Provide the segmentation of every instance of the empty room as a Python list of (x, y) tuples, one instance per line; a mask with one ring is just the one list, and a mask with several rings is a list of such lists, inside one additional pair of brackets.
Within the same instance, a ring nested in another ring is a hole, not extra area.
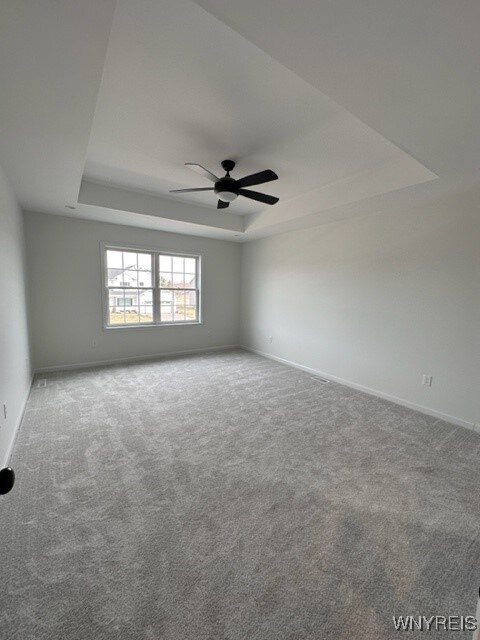
[(388, 640), (401, 637), (480, 639), (480, 2), (474, 0), (129, 0), (0, 0), (0, 640)]

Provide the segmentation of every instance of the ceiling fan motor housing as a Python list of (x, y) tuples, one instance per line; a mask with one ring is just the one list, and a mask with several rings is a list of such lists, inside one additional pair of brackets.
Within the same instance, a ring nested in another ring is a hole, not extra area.
[(223, 178), (217, 182), (215, 184), (214, 190), (218, 198), (226, 202), (230, 202), (236, 199), (239, 193), (239, 190), (237, 185), (237, 181), (232, 178), (228, 176)]

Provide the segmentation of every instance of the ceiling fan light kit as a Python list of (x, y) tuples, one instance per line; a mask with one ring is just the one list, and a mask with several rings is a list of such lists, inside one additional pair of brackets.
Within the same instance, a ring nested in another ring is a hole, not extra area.
[(231, 202), (235, 200), (238, 196), (238, 194), (234, 192), (224, 190), (220, 191), (215, 190), (215, 192), (219, 199), (225, 202)]
[(265, 170), (245, 177), (237, 180), (231, 177), (230, 172), (235, 168), (235, 162), (231, 160), (224, 160), (221, 164), (226, 173), (224, 177), (220, 178), (205, 168), (201, 165), (194, 163), (185, 163), (191, 168), (213, 182), (214, 182), (214, 187), (171, 190), (170, 193), (181, 193), (203, 191), (213, 191), (218, 198), (217, 209), (225, 208), (240, 195), (267, 204), (272, 205), (279, 201), (279, 198), (247, 189), (243, 187), (261, 184), (278, 179), (278, 176), (271, 170)]

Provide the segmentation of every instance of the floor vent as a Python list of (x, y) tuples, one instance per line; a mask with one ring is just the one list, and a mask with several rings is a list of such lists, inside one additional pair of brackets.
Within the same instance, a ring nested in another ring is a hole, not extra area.
[(312, 376), (312, 378), (313, 380), (322, 384), (329, 384), (330, 382), (330, 381), (324, 378), (315, 376)]
[(39, 379), (37, 383), (37, 388), (43, 388), (47, 386), (47, 380), (45, 379)]

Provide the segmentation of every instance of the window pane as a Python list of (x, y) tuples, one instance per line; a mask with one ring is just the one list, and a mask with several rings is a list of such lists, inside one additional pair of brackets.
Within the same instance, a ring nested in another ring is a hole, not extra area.
[(137, 315), (137, 296), (136, 292), (132, 291), (126, 291), (124, 300), (125, 314), (125, 322), (129, 323), (138, 321)]
[(182, 290), (178, 290), (174, 292), (175, 294), (175, 303), (179, 306), (184, 306), (187, 302), (187, 300), (188, 292)]
[(129, 270), (124, 272), (124, 276), (123, 279), (125, 283), (123, 286), (137, 287), (138, 285), (137, 275), (138, 271), (136, 271)]
[(123, 290), (111, 290), (110, 293), (109, 321), (109, 324), (125, 324), (125, 312), (124, 310), (125, 298)]
[(173, 292), (168, 290), (164, 290), (160, 291), (160, 301), (161, 305), (171, 305), (173, 302)]
[(181, 273), (173, 273), (172, 282), (172, 286), (175, 288), (185, 288), (186, 284), (185, 283), (185, 276), (183, 272)]
[(110, 307), (109, 312), (109, 324), (112, 325), (125, 324), (125, 314), (123, 310), (119, 310), (119, 308), (113, 307), (115, 308)]
[(172, 257), (170, 256), (160, 255), (160, 265), (159, 269), (160, 271), (171, 272), (172, 270)]
[(139, 253), (138, 256), (138, 269), (141, 271), (147, 271), (151, 272), (152, 261), (151, 258), (151, 254), (143, 253)]
[(173, 256), (172, 259), (173, 265), (173, 269), (171, 269), (175, 272), (184, 272), (184, 259), (183, 257), (179, 257)]
[(123, 268), (126, 269), (132, 269), (136, 270), (137, 268), (137, 253), (129, 252), (123, 252)]
[(185, 308), (185, 312), (186, 320), (192, 322), (196, 321), (198, 320), (196, 307), (190, 306), (186, 306)]
[(123, 289), (114, 289), (112, 290), (111, 290), (115, 297), (115, 305), (118, 306), (124, 306), (124, 302), (125, 294)]
[(194, 258), (185, 258), (185, 273), (191, 274), (195, 274), (196, 272), (196, 259)]
[(139, 293), (139, 303), (141, 306), (145, 306), (149, 308), (153, 308), (153, 292), (152, 288), (147, 290), (141, 290)]
[(173, 292), (169, 291), (160, 291), (160, 318), (162, 322), (171, 322), (173, 319)]
[(195, 275), (186, 273), (185, 276), (185, 287), (188, 288), (197, 288), (196, 285), (197, 280)]
[(161, 305), (160, 314), (161, 318), (161, 322), (172, 322), (174, 318), (174, 314), (173, 307), (172, 305), (168, 305), (164, 304), (166, 305)]
[(114, 250), (107, 250), (106, 254), (107, 260), (107, 267), (110, 268), (122, 269), (122, 252)]
[(175, 308), (175, 321), (180, 322), (184, 322), (185, 320), (185, 307), (183, 306), (178, 306), (178, 304)]
[(197, 295), (196, 291), (185, 291), (184, 294), (184, 304), (187, 306), (192, 306), (196, 307), (197, 305)]
[(161, 272), (160, 275), (160, 287), (171, 287), (172, 285), (172, 276), (171, 272)]
[(136, 290), (136, 309), (137, 319), (139, 323), (146, 323), (153, 322), (153, 290)]
[(153, 322), (153, 308), (151, 304), (150, 305), (146, 304), (140, 304), (139, 306), (140, 318), (140, 322), (145, 323)]
[(150, 287), (152, 286), (152, 282), (151, 273), (146, 272), (138, 271), (138, 286), (141, 287)]
[(109, 286), (113, 286), (118, 285), (119, 280), (121, 279), (120, 277), (123, 272), (122, 269), (118, 269), (111, 268), (107, 269), (107, 285)]

